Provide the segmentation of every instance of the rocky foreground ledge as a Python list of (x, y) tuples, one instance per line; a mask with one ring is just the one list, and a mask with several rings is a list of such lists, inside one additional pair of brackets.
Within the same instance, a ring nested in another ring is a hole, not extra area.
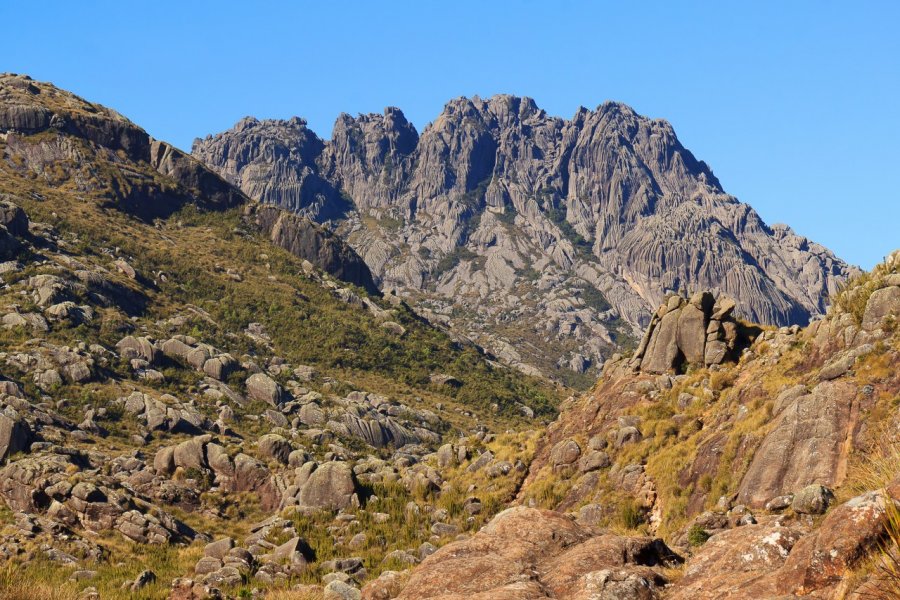
[(885, 569), (884, 547), (897, 552), (896, 516), (900, 510), (900, 413), (900, 339), (900, 252), (896, 252), (871, 274), (859, 279), (837, 296), (830, 314), (806, 328), (756, 328), (734, 320), (732, 302), (700, 292), (689, 299), (672, 297), (659, 309), (636, 353), (608, 362), (603, 378), (588, 395), (568, 401), (541, 441), (515, 506), (500, 514), (474, 536), (443, 547), (410, 572), (383, 574), (364, 588), (361, 596), (370, 600), (543, 599), (671, 599), (686, 600), (765, 598), (895, 598), (898, 590)]

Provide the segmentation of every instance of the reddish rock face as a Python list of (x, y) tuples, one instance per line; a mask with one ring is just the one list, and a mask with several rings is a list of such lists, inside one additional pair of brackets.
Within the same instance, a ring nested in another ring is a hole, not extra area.
[[(427, 558), (413, 573), (396, 598), (400, 600), (422, 600), (432, 598), (444, 600), (486, 599), (527, 600), (539, 598), (657, 598), (657, 591), (667, 582), (659, 567), (680, 560), (659, 540), (598, 533), (581, 527), (561, 513), (515, 506), (501, 513), (472, 538), (446, 546)], [(365, 597), (373, 597), (373, 592), (371, 585), (364, 590)]]
[[(684, 577), (676, 583), (675, 589), (669, 598), (673, 600), (697, 600), (719, 598), (730, 598), (771, 597), (774, 591), (773, 583), (765, 580), (766, 574), (774, 572), (782, 566), (803, 533), (797, 528), (780, 526), (776, 521), (767, 524), (749, 525), (725, 531), (710, 538), (687, 565)], [(751, 591), (767, 590), (758, 596), (751, 596)]]
[(879, 492), (869, 492), (840, 505), (827, 515), (816, 532), (805, 537), (797, 543), (781, 570), (778, 580), (778, 589), (785, 593), (807, 594), (815, 590), (839, 583), (842, 578), (875, 544), (884, 531), (887, 495)]
[(800, 489), (814, 483), (832, 486), (840, 483), (841, 474), (840, 463), (845, 462), (848, 448), (847, 440), (853, 436), (859, 408), (856, 398), (856, 386), (846, 382), (823, 382), (816, 386), (811, 393), (794, 399), (777, 416), (770, 430), (757, 451), (739, 490), (738, 501), (753, 507), (762, 507), (771, 498)]
[(870, 492), (854, 498), (832, 510), (813, 531), (797, 526), (781, 526), (778, 519), (759, 525), (749, 525), (732, 529), (711, 537), (688, 563), (684, 577), (673, 586), (669, 600), (710, 600), (724, 598), (791, 598), (801, 596), (832, 598), (842, 581), (876, 545), (884, 530), (888, 495), (883, 492)]

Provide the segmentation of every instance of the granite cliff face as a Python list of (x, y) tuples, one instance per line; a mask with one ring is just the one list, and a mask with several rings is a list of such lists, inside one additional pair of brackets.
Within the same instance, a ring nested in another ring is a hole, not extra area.
[(382, 115), (339, 116), (329, 142), (318, 139), (300, 119), (273, 121), (242, 120), (232, 130), (194, 142), (193, 155), (256, 198), (329, 222), (364, 258), (383, 287), (397, 290), (431, 318), (474, 340), (512, 364), (552, 376), (597, 366), (648, 324), (653, 310), (668, 293), (711, 289), (736, 299), (738, 315), (763, 324), (804, 324), (825, 310), (825, 302), (852, 269), (827, 250), (781, 225), (767, 226), (753, 209), (725, 193), (710, 168), (682, 146), (668, 122), (644, 118), (625, 105), (607, 102), (593, 111), (581, 108), (570, 121), (549, 116), (530, 99), (501, 95), (486, 99), (454, 99), (420, 136), (398, 108), (387, 108)]

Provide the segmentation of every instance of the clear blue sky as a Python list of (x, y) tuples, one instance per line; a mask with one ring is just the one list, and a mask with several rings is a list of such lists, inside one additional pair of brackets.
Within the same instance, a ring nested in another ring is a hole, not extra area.
[(768, 223), (784, 222), (853, 263), (869, 268), (900, 243), (900, 1), (697, 2), (453, 1), (373, 2), (176, 1), (132, 2), (1, 0), (0, 70), (30, 74), (120, 111), (154, 135), (189, 150), (193, 138), (227, 129), (242, 116), (306, 118), (315, 131), (327, 139), (338, 113), (380, 112), (385, 105), (400, 106), (420, 131), (452, 97), (504, 93), (531, 96), (550, 113), (570, 118), (581, 104), (592, 109), (607, 99), (626, 102), (645, 115), (670, 120), (683, 143), (714, 169), (727, 191), (754, 206)]

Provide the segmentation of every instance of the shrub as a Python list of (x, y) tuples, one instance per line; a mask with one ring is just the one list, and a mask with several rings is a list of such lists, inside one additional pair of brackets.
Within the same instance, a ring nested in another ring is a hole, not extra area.
[(620, 507), (619, 515), (619, 519), (621, 526), (627, 529), (637, 529), (644, 521), (644, 515), (642, 510), (633, 499), (629, 498), (624, 501)]
[(711, 537), (700, 525), (695, 524), (690, 527), (688, 534), (688, 542), (690, 546), (695, 547), (701, 546)]

